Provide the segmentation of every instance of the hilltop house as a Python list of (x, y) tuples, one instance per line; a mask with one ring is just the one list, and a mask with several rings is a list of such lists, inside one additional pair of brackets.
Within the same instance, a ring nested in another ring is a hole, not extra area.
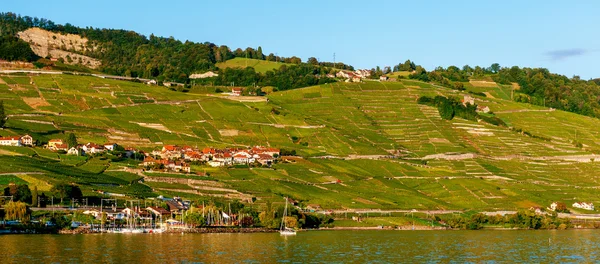
[(371, 76), (371, 71), (369, 70), (363, 69), (359, 69), (355, 71), (356, 75), (357, 75), (362, 78), (366, 78), (370, 76)]
[(389, 77), (385, 76), (380, 76), (379, 80), (380, 78), (380, 81), (388, 81)]
[(344, 78), (346, 79), (350, 77), (350, 75), (349, 77), (350, 72), (340, 71), (338, 72), (337, 72), (335, 76), (338, 78)]
[(574, 208), (585, 209), (583, 210), (588, 210), (592, 211), (595, 210), (594, 207), (593, 203), (579, 202), (577, 202), (572, 205)]
[(12, 136), (8, 137), (0, 137), (0, 145), (5, 146), (19, 146), (19, 147), (23, 145), (22, 142), (21, 137), (17, 136)]

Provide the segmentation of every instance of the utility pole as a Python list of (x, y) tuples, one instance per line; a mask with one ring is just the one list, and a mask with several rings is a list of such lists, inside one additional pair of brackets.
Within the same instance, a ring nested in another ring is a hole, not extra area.
[(333, 67), (335, 70), (336, 66), (336, 55), (334, 51), (333, 56)]

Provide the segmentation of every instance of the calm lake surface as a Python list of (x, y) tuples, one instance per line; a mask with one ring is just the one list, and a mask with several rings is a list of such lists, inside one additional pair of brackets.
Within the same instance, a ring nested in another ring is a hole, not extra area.
[(561, 262), (600, 262), (600, 230), (568, 230), (564, 231), (324, 231), (300, 232), (294, 237), (282, 237), (277, 233), (251, 234), (90, 234), (84, 235), (0, 235), (0, 258), (3, 263), (86, 263), (96, 262), (105, 263), (221, 263), (313, 263), (317, 262), (338, 263), (365, 263), (466, 262), (532, 262), (536, 263)]

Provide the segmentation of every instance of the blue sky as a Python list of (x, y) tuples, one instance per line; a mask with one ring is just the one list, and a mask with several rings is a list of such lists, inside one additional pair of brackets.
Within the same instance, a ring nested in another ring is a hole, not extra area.
[(232, 48), (261, 46), (266, 54), (272, 52), (282, 56), (299, 56), (304, 60), (312, 56), (331, 62), (336, 52), (336, 59), (360, 68), (371, 68), (377, 66), (390, 66), (409, 59), (429, 69), (439, 66), (455, 65), (460, 67), (466, 64), (486, 66), (496, 62), (503, 66), (541, 67), (569, 76), (578, 75), (585, 79), (600, 77), (598, 68), (600, 37), (598, 27), (600, 23), (600, 1), (457, 1), (347, 1), (322, 0), (286, 1), (282, 0), (266, 1), (129, 1), (125, 0), (83, 1), (44, 1), (31, 0), (27, 1), (3, 1), (0, 11), (47, 18), (61, 24), (70, 23), (79, 26), (128, 29), (147, 35), (151, 34), (198, 42), (207, 41)]

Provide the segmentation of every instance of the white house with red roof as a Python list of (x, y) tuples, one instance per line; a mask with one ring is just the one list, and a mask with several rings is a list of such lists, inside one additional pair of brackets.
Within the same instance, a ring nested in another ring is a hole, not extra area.
[(23, 145), (22, 141), (20, 136), (10, 136), (8, 137), (0, 137), (0, 145), (5, 146), (19, 146), (19, 147)]
[(104, 146), (95, 144), (96, 143), (88, 143), (82, 146), (82, 148), (85, 153), (95, 154), (104, 152), (105, 150)]
[(245, 152), (239, 152), (233, 155), (233, 163), (238, 164), (246, 164), (252, 162), (253, 160), (251, 155)]
[(69, 149), (67, 144), (65, 143), (61, 144), (57, 144), (53, 146), (55, 147), (51, 150), (58, 151), (68, 151), (68, 149)]

